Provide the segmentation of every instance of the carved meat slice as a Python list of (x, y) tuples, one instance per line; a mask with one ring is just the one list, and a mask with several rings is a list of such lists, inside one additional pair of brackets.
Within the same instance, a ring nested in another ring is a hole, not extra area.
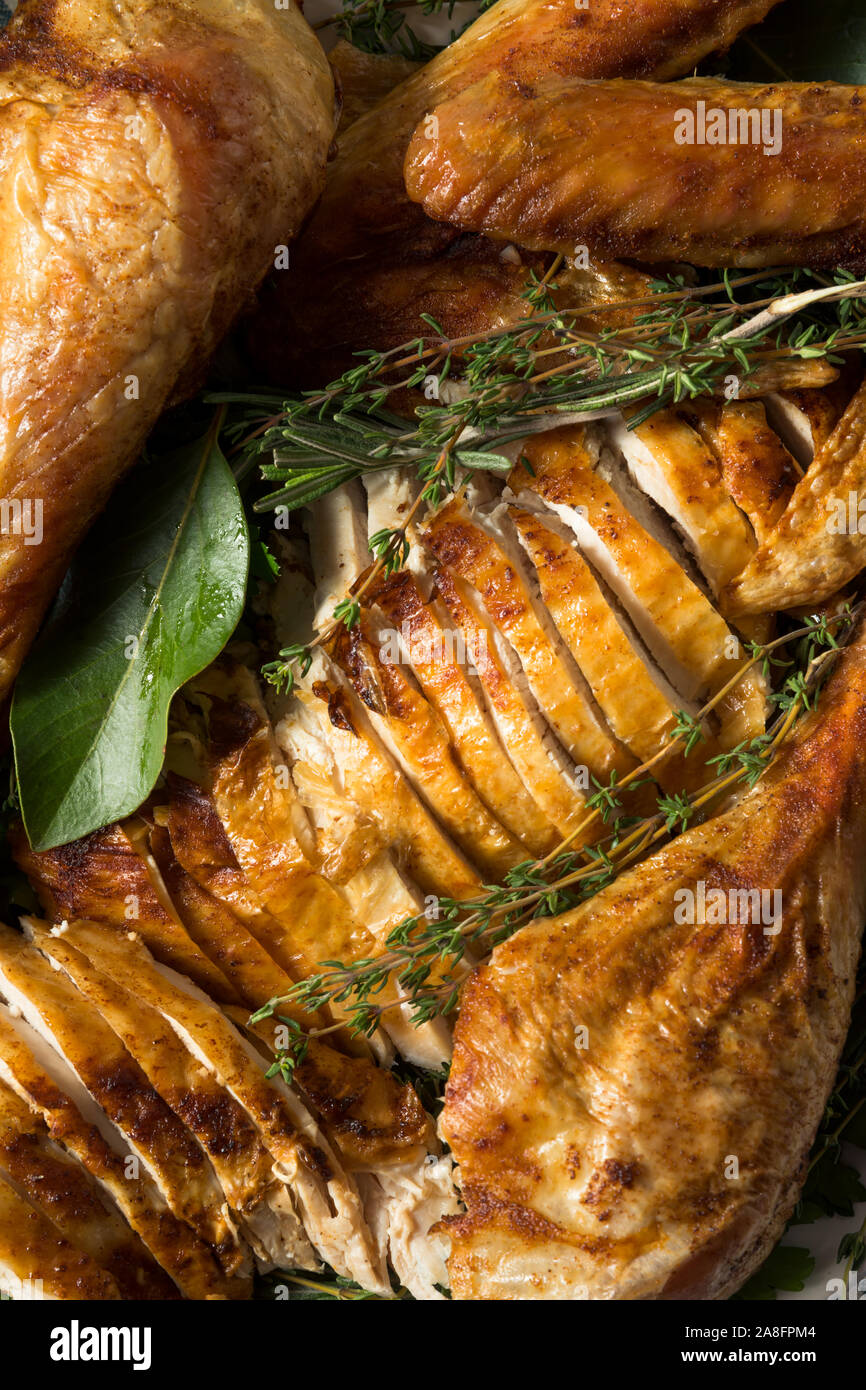
[(134, 966), (126, 987), (102, 973), (72, 945), (68, 930), (32, 923), (32, 937), (47, 958), (64, 971), (122, 1041), (164, 1101), (195, 1136), (211, 1162), (233, 1216), (260, 1259), (273, 1264), (286, 1264), (310, 1254), (303, 1241), (298, 1246), (296, 1221), (290, 1208), (287, 1222), (284, 1190), (271, 1174), (272, 1161), (243, 1109), (188, 1051), (161, 1013), (136, 995)]
[(543, 607), (534, 600), (519, 545), (510, 533), (506, 510), (495, 511), (483, 526), (471, 516), (460, 498), (455, 498), (434, 515), (424, 533), (424, 542), (434, 555), (439, 569), (469, 585), (480, 595), (487, 616), (517, 652), (528, 687), (555, 735), (577, 765), (587, 768), (590, 774), (606, 784), (612, 772), (621, 774), (634, 768), (635, 762), (612, 738), (590, 696), (583, 675), (562, 647)]
[(160, 896), (146, 864), (126, 829), (117, 823), (81, 840), (43, 852), (33, 852), (23, 827), (19, 822), (10, 831), (10, 840), (17, 862), (36, 889), (47, 916), (54, 922), (79, 917), (102, 922), (124, 933), (134, 928), (159, 960), (190, 977), (211, 996), (221, 1002), (237, 1002), (237, 997), (224, 973), (197, 946), (179, 922), (166, 894)]
[[(209, 1247), (199, 1240), (189, 1226), (176, 1218), (145, 1171), (133, 1176), (135, 1157), (116, 1130), (112, 1129), (74, 1073), (35, 1031), (0, 1003), (0, 1075), (46, 1124), (53, 1140), (75, 1156), (112, 1199), (182, 1295), (194, 1299), (221, 1299), (246, 1297), (250, 1285), (244, 1280), (225, 1276)], [(171, 1297), (171, 1285), (168, 1291), (160, 1297)], [(146, 1287), (146, 1270), (142, 1269)]]
[(715, 455), (726, 487), (734, 500), (748, 518), (759, 543), (763, 542), (785, 509), (801, 472), (796, 460), (776, 430), (769, 426), (765, 402), (759, 401), (732, 400), (721, 403), (700, 398), (679, 409), (680, 413), (700, 434)]
[(21, 1196), (11, 1184), (0, 1175), (0, 1289), (14, 1300), (71, 1300), (116, 1301), (124, 1297), (113, 1277), (90, 1256), (64, 1238), (48, 1218)]
[[(676, 689), (689, 701), (716, 694), (734, 677), (743, 659), (739, 642), (718, 613), (669, 552), (630, 513), (603, 474), (596, 444), (584, 428), (565, 429), (528, 441), (524, 451), (534, 474), (519, 466), (510, 479), (512, 490), (540, 497), (574, 532), (585, 554), (627, 612), (642, 639)], [(719, 705), (722, 746), (733, 746), (764, 731), (765, 695), (761, 677), (750, 674), (743, 678)]]
[(333, 788), (335, 794), (342, 794), (378, 832), (384, 845), (390, 846), (400, 865), (425, 893), (458, 897), (473, 896), (483, 880), (436, 823), (383, 748), (367, 718), (364, 707), (334, 671), (321, 662), (313, 665), (313, 687), (298, 692), (296, 702), (276, 727), (276, 738), (287, 754)]
[(744, 516), (729, 495), (715, 457), (695, 430), (673, 410), (658, 411), (647, 422), (630, 429), (625, 418), (609, 423), (608, 436), (621, 453), (636, 484), (667, 513), (690, 549), (714, 594), (745, 567), (755, 550), (755, 539)]
[(355, 1184), (342, 1168), (329, 1143), (297, 1097), (279, 1078), (265, 1079), (266, 1062), (223, 1013), (195, 987), (174, 972), (155, 963), (141, 942), (133, 937), (123, 941), (95, 924), (76, 922), (66, 928), (67, 939), (97, 969), (119, 983), (133, 979), (138, 997), (164, 1015), (183, 1043), (245, 1111), (273, 1160), (272, 1173), (286, 1187), (286, 1216), (296, 1207), (317, 1252), (338, 1272), (377, 1292), (388, 1291), (387, 1279), (363, 1216)]
[(543, 855), (553, 848), (559, 837), (518, 775), (500, 741), (477, 678), (470, 670), (459, 630), (454, 630), (442, 605), (435, 595), (426, 600), (416, 578), (406, 569), (394, 575), (375, 591), (375, 602), (399, 633), (412, 669), (420, 685), (447, 728), (452, 745), (476, 790), (501, 823), (526, 846), (527, 854)]
[[(420, 1149), (426, 1153), (431, 1136), (428, 1120), (414, 1090), (365, 1056), (350, 1056), (336, 1048), (345, 1040), (334, 1034), (327, 1042), (310, 1037), (305, 1058), (297, 1066), (293, 1077), (336, 1144), (344, 1161), (352, 1168), (386, 1165), (411, 1159)], [(295, 983), (222, 898), (213, 895), (195, 879), (198, 873), (214, 885), (213, 857), (207, 857), (207, 826), (201, 826), (200, 801), (206, 799), (200, 790), (187, 784), (174, 790), (169, 815), (171, 846), (165, 844), (169, 834), (155, 835), (155, 850), (174, 901), (198, 940), (222, 960), (248, 1011), (256, 1010), (273, 998), (282, 998)], [(309, 1015), (291, 1003), (281, 1003), (278, 1014), (291, 1017), (307, 1031), (323, 1024), (321, 1016)], [(276, 1047), (278, 1022), (262, 1019), (255, 1031), (272, 1048)], [(185, 867), (169, 857), (173, 847), (185, 860)], [(211, 806), (211, 814), (220, 836), (225, 835)], [(236, 867), (224, 873), (241, 875)]]
[(509, 651), (496, 630), (472, 602), (471, 595), (444, 569), (435, 572), (435, 582), (454, 626), (460, 633), (473, 669), (477, 674), (499, 736), (515, 769), (545, 815), (563, 837), (576, 828), (583, 814), (585, 797), (579, 783), (579, 773), (556, 740), (526, 688), (516, 657)]
[(853, 398), (836, 427), (817, 451), (809, 468), (797, 486), (784, 512), (744, 571), (730, 583), (723, 597), (727, 612), (737, 615), (823, 603), (850, 582), (866, 564), (866, 391), (864, 383)]
[[(344, 884), (332, 883), (318, 871), (313, 833), (284, 763), (280, 769), (275, 738), (262, 708), (213, 695), (214, 687), (230, 695), (241, 675), (234, 667), (220, 672), (213, 669), (198, 679), (197, 688), (209, 693), (209, 775), (213, 800), (241, 868), (265, 909), (283, 927), (284, 953), (290, 973), (298, 977), (315, 974), (322, 960), (351, 961), (382, 954), (390, 931), (418, 909), (387, 858), (379, 863), (380, 879), (371, 881), (369, 865)], [(411, 1053), (429, 1038), (441, 1065), (443, 1040), (440, 1029), (425, 1025), (417, 1030), (401, 1001), (400, 986), (392, 976), (380, 993), (380, 1002), (395, 1004), (382, 1017), (382, 1027), (398, 1046)], [(332, 1011), (337, 1020), (346, 1013), (336, 1004)]]
[(84, 1168), (51, 1140), (46, 1125), (8, 1085), (0, 1081), (0, 1171), (21, 1196), (40, 1212), (72, 1246), (88, 1257), (114, 1281), (121, 1297), (128, 1299), (170, 1299), (177, 1296), (169, 1279), (162, 1273), (139, 1238), (132, 1231)]
[(17, 932), (0, 925), (0, 992), (67, 1062), (113, 1125), (122, 1132), (142, 1167), (155, 1182), (174, 1214), (187, 1222), (216, 1252), (227, 1273), (243, 1272), (246, 1254), (226, 1213), (224, 1197), (207, 1158), (191, 1134), (170, 1109), (102, 1016), (65, 976), (54, 970), (46, 959)]
[(680, 837), (575, 911), (522, 929), (473, 974), (464, 991), (442, 1127), (459, 1167), (467, 1213), (452, 1223), (451, 1288), (458, 1299), (723, 1299), (742, 1285), (776, 1242), (797, 1198), (848, 1028), (866, 901), (866, 637), (862, 630), (811, 714), (761, 780), (733, 809)]
[(362, 611), (357, 625), (338, 637), (332, 655), (371, 714), (373, 726), (393, 753), (399, 767), (418, 796), (426, 802), (439, 823), (486, 879), (498, 879), (527, 857), (522, 844), (499, 823), (477, 793), (454, 756), (446, 726), (403, 666), (403, 649), (396, 634), (376, 625), (368, 611)]
[[(657, 668), (640, 656), (636, 637), (631, 635), (564, 526), (550, 513), (547, 518), (522, 508), (510, 507), (510, 515), (537, 573), (542, 599), (589, 684), (615, 735), (642, 763), (648, 761), (670, 742), (681, 701)], [(654, 768), (653, 776), (664, 786), (679, 790), (701, 776), (702, 761), (695, 755), (689, 761), (674, 753)], [(701, 753), (707, 756), (708, 745), (701, 745)]]
[(850, 387), (846, 388), (846, 374), (827, 389), (790, 389), (773, 392), (765, 399), (768, 420), (790, 450), (803, 472), (808, 467), (814, 456), (833, 432), (852, 394)]

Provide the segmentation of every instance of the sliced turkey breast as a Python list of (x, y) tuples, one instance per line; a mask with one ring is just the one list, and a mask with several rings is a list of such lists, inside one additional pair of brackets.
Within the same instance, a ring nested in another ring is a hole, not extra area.
[(635, 760), (618, 747), (590, 695), (578, 667), (563, 650), (544, 607), (534, 601), (526, 573), (525, 558), (510, 531), (506, 508), (497, 509), (483, 520), (472, 516), (458, 496), (435, 514), (424, 531), (424, 542), (435, 557), (438, 569), (471, 585), (480, 597), (487, 615), (516, 651), (530, 691), (562, 746), (567, 750), (576, 765), (586, 767), (592, 776), (606, 783), (614, 771), (621, 775), (635, 767)]
[(191, 1226), (213, 1248), (227, 1272), (243, 1271), (245, 1255), (227, 1214), (224, 1196), (207, 1158), (191, 1134), (160, 1097), (112, 1029), (65, 975), (52, 968), (47, 959), (17, 932), (0, 925), (0, 993), (61, 1054), (114, 1126), (124, 1135), (140, 1165), (155, 1182), (172, 1211)]
[(162, 1015), (136, 995), (134, 966), (126, 987), (102, 973), (70, 943), (68, 930), (32, 923), (32, 939), (47, 958), (64, 971), (124, 1043), (163, 1100), (195, 1136), (214, 1168), (232, 1215), (259, 1258), (269, 1264), (290, 1264), (310, 1255), (306, 1241), (298, 1242), (297, 1223), (292, 1212), (287, 1217), (281, 1187), (271, 1175), (272, 1162), (245, 1111), (194, 1058)]
[[(514, 506), (509, 514), (536, 571), (542, 597), (552, 618), (591, 687), (594, 696), (616, 736), (641, 763), (651, 760), (668, 743), (676, 722), (676, 712), (682, 702), (654, 664), (639, 653), (639, 640), (628, 628), (576, 546), (575, 539), (552, 513), (546, 516)], [(688, 785), (699, 775), (704, 762), (694, 756), (690, 761), (674, 754), (654, 767), (654, 776), (663, 786), (678, 789)]]
[[(564, 429), (527, 441), (524, 452), (534, 473), (518, 465), (509, 482), (514, 493), (525, 491), (530, 502), (538, 496), (574, 531), (584, 553), (626, 610), (638, 633), (675, 688), (690, 701), (716, 694), (734, 676), (743, 659), (740, 643), (706, 597), (667, 550), (634, 519), (601, 471), (597, 441), (582, 427)], [(720, 740), (727, 748), (759, 734), (764, 728), (766, 707), (764, 681), (752, 672), (742, 679), (719, 705)]]
[(144, 860), (124, 827), (116, 823), (86, 838), (48, 851), (33, 852), (21, 823), (14, 825), (9, 838), (18, 864), (36, 889), (47, 916), (56, 923), (76, 916), (101, 922), (125, 933), (133, 927), (161, 960), (190, 977), (216, 1000), (236, 1003), (238, 999), (223, 972), (196, 946), (163, 896), (159, 896)]
[(634, 481), (670, 517), (695, 559), (715, 594), (747, 565), (755, 549), (755, 539), (746, 519), (730, 497), (715, 457), (697, 432), (673, 410), (661, 410), (641, 425), (631, 428), (625, 416), (607, 422), (606, 435), (623, 458)]
[(332, 652), (335, 660), (369, 711), (372, 724), (391, 751), (416, 794), (425, 801), (440, 824), (485, 878), (499, 878), (525, 858), (523, 846), (499, 823), (480, 798), (454, 756), (446, 727), (404, 666), (404, 652), (398, 633), (376, 624), (370, 612), (363, 610), (356, 625), (350, 631), (339, 634)]
[(0, 1290), (15, 1300), (35, 1300), (116, 1301), (124, 1297), (116, 1281), (97, 1261), (62, 1236), (58, 1228), (37, 1208), (28, 1201), (0, 1173)]
[(468, 658), (484, 692), (489, 710), (501, 741), (513, 765), (542, 812), (563, 836), (577, 827), (585, 804), (583, 792), (589, 781), (585, 774), (581, 788), (581, 774), (558, 743), (538, 710), (515, 656), (490, 622), (473, 603), (471, 593), (446, 569), (435, 571), (435, 583), (455, 629), (460, 633)]
[[(243, 1037), (227, 1017), (190, 982), (154, 961), (141, 941), (133, 937), (124, 940), (94, 924), (76, 922), (67, 927), (68, 940), (99, 970), (120, 983), (133, 978), (138, 996), (165, 1016), (185, 1046), (245, 1110), (273, 1160), (273, 1174), (284, 1186), (286, 1220), (296, 1209), (316, 1252), (338, 1272), (375, 1292), (390, 1293), (384, 1266), (364, 1219), (357, 1190), (327, 1140), (295, 1093), (278, 1077), (265, 1079), (266, 1064), (254, 1046)], [(304, 1243), (299, 1235), (297, 1249)]]
[(479, 795), (502, 824), (525, 845), (527, 854), (541, 855), (553, 848), (559, 838), (520, 778), (501, 743), (477, 676), (470, 670), (459, 631), (454, 629), (442, 604), (435, 596), (425, 599), (415, 575), (403, 569), (375, 589), (375, 603), (398, 633), (416, 679), (447, 729), (451, 744)]
[(850, 402), (836, 427), (820, 446), (784, 512), (744, 571), (730, 583), (723, 597), (726, 612), (736, 615), (790, 608), (805, 604), (817, 605), (832, 597), (864, 569), (866, 558), (866, 384), (862, 385)]
[(721, 402), (700, 398), (679, 409), (680, 415), (697, 430), (716, 457), (724, 483), (733, 499), (748, 518), (759, 544), (764, 540), (781, 515), (792, 493), (801, 470), (789, 449), (768, 421), (767, 404), (762, 401), (733, 400)]
[[(210, 775), (213, 800), (242, 869), (269, 914), (281, 924), (290, 972), (298, 977), (315, 974), (321, 960), (363, 960), (382, 953), (390, 930), (409, 915), (400, 876), (391, 873), (389, 863), (381, 860), (379, 881), (371, 882), (368, 870), (360, 870), (362, 877), (341, 885), (331, 882), (317, 871), (297, 836), (298, 816), (305, 816), (289, 776), (281, 777), (275, 758), (274, 736), (262, 710), (213, 698), (207, 716), (210, 739)], [(395, 1004), (382, 1017), (382, 1029), (399, 1046), (412, 1050), (424, 1044), (400, 1004), (401, 989), (393, 976), (381, 993), (380, 1002)], [(304, 817), (304, 837), (311, 842), (310, 854), (316, 853), (310, 826)], [(355, 906), (385, 914), (362, 918), (355, 915)], [(347, 1012), (338, 1004), (331, 1009), (337, 1020)], [(439, 1052), (441, 1039), (430, 1043)], [(204, 681), (217, 679), (215, 672)]]
[(7, 1182), (48, 1220), (68, 1242), (100, 1266), (116, 1284), (120, 1296), (127, 1299), (170, 1299), (177, 1296), (173, 1286), (101, 1189), (81, 1164), (52, 1141), (44, 1121), (6, 1084), (0, 1080), (0, 1172)]
[[(184, 1221), (177, 1220), (146, 1171), (141, 1171), (131, 1150), (57, 1052), (19, 1016), (15, 1016), (6, 1005), (0, 1004), (0, 1075), (44, 1122), (54, 1141), (75, 1157), (112, 1199), (180, 1293), (189, 1298), (204, 1300), (246, 1297), (250, 1291), (247, 1281), (226, 1277), (209, 1248)], [(143, 1288), (147, 1289), (146, 1270), (142, 1265)]]
[[(368, 1057), (350, 1056), (332, 1045), (343, 1041), (337, 1034), (326, 1041), (309, 1037), (305, 1058), (295, 1068), (294, 1079), (350, 1167), (369, 1167), (401, 1161), (429, 1143), (429, 1122), (414, 1091), (386, 1069), (374, 1066)], [(171, 856), (168, 832), (155, 832), (154, 851), (178, 909), (202, 945), (219, 957), (249, 1011), (257, 1010), (269, 1000), (285, 996), (295, 983), (221, 899), (212, 895)], [(195, 804), (188, 798), (172, 800), (169, 823), (176, 834), (178, 824), (187, 825)], [(279, 1016), (293, 1018), (307, 1031), (323, 1023), (289, 1002), (280, 1004)], [(279, 1018), (257, 1023), (255, 1033), (274, 1049), (278, 1044)]]

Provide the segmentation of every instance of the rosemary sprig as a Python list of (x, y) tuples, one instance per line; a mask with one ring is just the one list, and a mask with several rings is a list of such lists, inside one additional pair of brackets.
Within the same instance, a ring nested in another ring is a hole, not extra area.
[[(343, 1025), (358, 1033), (372, 1034), (387, 1010), (409, 1002), (416, 1025), (453, 1011), (458, 1004), (465, 958), (485, 954), (536, 917), (555, 915), (589, 899), (664, 839), (681, 832), (712, 803), (741, 783), (750, 787), (767, 768), (798, 718), (813, 706), (830, 661), (840, 650), (840, 635), (851, 628), (855, 616), (849, 606), (836, 615), (811, 617), (803, 626), (764, 645), (754, 645), (749, 657), (693, 720), (682, 718), (673, 730), (668, 745), (653, 758), (620, 781), (614, 773), (607, 787), (596, 782), (579, 825), (546, 858), (521, 864), (507, 874), (502, 884), (485, 886), (482, 896), (468, 900), (440, 898), (435, 913), (409, 917), (390, 933), (382, 956), (353, 962), (325, 961), (320, 971), (295, 985), (287, 995), (271, 1000), (251, 1018), (253, 1023), (275, 1015), (288, 1001), (311, 1011), (338, 1004), (349, 1014)], [(763, 734), (709, 761), (718, 773), (694, 794), (658, 795), (656, 813), (644, 818), (623, 815), (623, 794), (650, 781), (651, 768), (678, 748), (681, 754), (694, 747), (693, 722), (700, 723), (751, 668), (782, 660), (774, 654), (783, 646), (796, 646), (802, 666), (790, 700)], [(278, 1053), (271, 1071), (290, 1079), (305, 1048), (305, 1035), (295, 1027), (287, 1047)], [(398, 1000), (378, 1004), (376, 997), (393, 977), (401, 990)], [(571, 845), (600, 821), (609, 832), (591, 844)]]
[[(458, 469), (508, 471), (509, 459), (499, 451), (508, 443), (559, 424), (607, 415), (625, 406), (644, 405), (630, 420), (633, 426), (662, 406), (710, 392), (732, 374), (744, 383), (761, 368), (784, 361), (825, 358), (837, 363), (843, 354), (866, 347), (866, 314), (860, 305), (866, 286), (840, 270), (830, 285), (814, 283), (812, 272), (798, 270), (760, 279), (753, 275), (692, 287), (675, 278), (651, 282), (649, 295), (622, 301), (557, 307), (552, 301), (557, 261), (543, 278), (531, 277), (525, 291), (529, 312), (517, 325), (493, 329), (475, 338), (448, 338), (429, 316), (430, 333), (385, 352), (360, 354), (360, 362), (323, 390), (285, 399), (276, 411), (272, 392), (260, 397), (219, 392), (208, 399), (236, 407), (229, 432), (243, 465), (267, 452), (274, 457), (261, 469), (265, 482), (283, 484), (256, 501), (256, 511), (300, 507), (365, 471), (397, 466), (412, 466), (426, 484), (434, 470), (438, 486), (452, 486)], [(393, 393), (424, 389), (432, 403), (416, 407), (414, 421), (391, 413), (386, 406)], [(596, 322), (613, 312), (633, 318), (630, 326), (599, 328)], [(813, 287), (796, 293), (805, 280)]]
[[(401, 466), (414, 469), (422, 485), (412, 516), (441, 502), (466, 472), (485, 470), (507, 475), (512, 465), (504, 446), (556, 425), (607, 415), (629, 405), (632, 428), (661, 406), (709, 392), (733, 373), (742, 383), (767, 364), (822, 356), (838, 363), (842, 354), (866, 348), (866, 285), (840, 270), (831, 279), (803, 270), (735, 276), (728, 272), (709, 284), (688, 285), (681, 276), (650, 282), (648, 294), (630, 300), (558, 307), (553, 299), (562, 258), (556, 258), (541, 277), (532, 272), (524, 291), (528, 312), (517, 326), (494, 329), (475, 338), (448, 338), (432, 318), (423, 315), (431, 333), (385, 352), (360, 354), (362, 360), (326, 389), (279, 401), (273, 394), (215, 393), (207, 399), (234, 407), (227, 433), (239, 475), (267, 452), (272, 460), (260, 467), (264, 482), (281, 484), (254, 503), (256, 510), (282, 509), (287, 513), (368, 472)], [(325, 643), (343, 623), (351, 626), (360, 612), (357, 594), (348, 596), (329, 627), (310, 646), (283, 649), (262, 674), (277, 687), (290, 690), (314, 647)], [(408, 519), (401, 528), (379, 533), (373, 540), (374, 565), (363, 581), (362, 593), (404, 561)], [(412, 421), (390, 412), (386, 405), (393, 392), (432, 387), (433, 403), (416, 407)], [(625, 327), (593, 327), (612, 311), (631, 320)]]

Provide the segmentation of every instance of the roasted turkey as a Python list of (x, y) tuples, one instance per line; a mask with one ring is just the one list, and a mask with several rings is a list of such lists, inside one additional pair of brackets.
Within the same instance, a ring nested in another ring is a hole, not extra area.
[[(793, 1209), (847, 1032), (866, 907), (866, 640), (862, 628), (813, 714), (758, 785), (733, 809), (688, 832), (573, 913), (528, 927), (497, 949), (464, 988), (442, 1128), (457, 1161), (466, 1213), (450, 1224), (452, 1291), (463, 1299), (719, 1299), (737, 1290), (770, 1251)], [(764, 894), (780, 894), (781, 912), (764, 912)]]
[(407, 149), (405, 176), (408, 193), (433, 219), (529, 248), (571, 254), (582, 245), (596, 258), (630, 257), (649, 263), (680, 261), (702, 266), (797, 266), (866, 268), (866, 227), (857, 191), (866, 167), (866, 89), (828, 84), (782, 84), (759, 86), (700, 78), (670, 84), (630, 81), (590, 82), (547, 77), (528, 85), (493, 72), (477, 84), (430, 110), (417, 128)]
[[(0, 1288), (18, 1298), (35, 1279), (53, 1299), (249, 1298), (256, 1272), (295, 1282), (327, 1267), (377, 1297), (484, 1299), (717, 1299), (737, 1290), (775, 1242), (794, 1204), (846, 1034), (864, 914), (866, 642), (861, 621), (817, 705), (755, 786), (717, 789), (690, 831), (672, 839), (658, 798), (700, 789), (768, 727), (774, 668), (742, 664), (750, 642), (769, 639), (782, 611), (806, 603), (838, 618), (866, 561), (862, 536), (822, 527), (828, 499), (866, 489), (862, 370), (808, 362), (750, 380), (746, 397), (684, 400), (641, 422), (613, 411), (513, 442), (505, 473), (461, 475), (442, 506), (421, 508), (415, 471), (381, 467), (309, 504), (300, 523), (268, 535), (280, 577), (254, 589), (242, 632), (172, 703), (163, 775), (138, 813), (70, 845), (35, 853), (18, 825), (11, 845), (42, 910), (0, 930)], [(82, 428), (83, 391), (27, 398), (18, 450), (80, 524), (51, 543), (58, 575), (67, 552), (164, 403), (182, 394), (279, 245), (291, 238), (321, 189), (334, 116), (328, 69), (299, 15), (257, 0), (112, 5), (84, 33), (82, 8), (31, 0), (0, 50), (27, 91), (0, 130), (16, 179), (2, 183), (23, 255), (32, 226), (68, 274), (34, 303), (31, 334), (83, 374), (105, 370), (104, 411)], [(402, 162), (417, 122), (432, 109), (448, 149), (460, 115), (501, 82), (518, 84), (513, 116), (494, 151), (504, 163), (553, 123), (544, 83), (596, 97), (614, 130), (613, 90), (659, 110), (666, 87), (771, 9), (770, 0), (606, 0), (584, 11), (560, 0), (502, 0), (425, 70), (336, 49), (346, 117), (323, 199), (251, 331), (282, 381), (302, 361), (317, 378), (355, 345), (383, 347), (418, 332), (419, 313), (431, 310), (453, 334), (520, 318), (527, 271), (550, 267), (557, 241), (536, 198), (513, 246), (430, 219), (402, 186)], [(395, 949), (413, 922), (453, 921), (567, 844), (576, 861), (598, 864), (606, 851), (595, 793), (635, 778), (624, 812), (651, 820), (663, 845), (577, 910), (531, 922), (486, 958), (483, 939), (458, 960), (434, 959), (426, 983), (460, 1005), (417, 1024)], [(555, 293), (603, 306), (610, 322), (628, 326), (649, 278), (639, 267), (595, 259), (590, 267), (561, 266)], [(336, 961), (340, 972), (378, 970), (367, 1032), (353, 1030), (353, 993), (322, 984)], [(261, 662), (316, 633), (319, 642), (289, 691), (260, 680)], [(801, 225), (829, 224), (849, 193), (834, 178)], [(851, 147), (856, 110), (827, 130), (825, 89), (815, 99), (822, 139)], [(374, 569), (378, 535), (399, 528), (406, 546), (399, 568)], [(160, 218), (160, 259), (140, 269), (137, 223)], [(467, 131), (467, 177), (493, 178), (477, 124)], [(109, 153), (76, 202), (90, 126)], [(119, 407), (118, 382), (141, 354), (141, 400)], [(429, 173), (416, 132), (408, 166), (415, 196)], [(451, 1064), (439, 1126), (428, 1087)], [(858, 251), (857, 209), (844, 242), (831, 227), (825, 245)], [(334, 606), (351, 592), (358, 621), (334, 624)], [(9, 676), (33, 628), (7, 642)], [(670, 746), (682, 722), (695, 726), (695, 747)], [(691, 212), (681, 247), (695, 253), (700, 231)], [(104, 221), (85, 239), (71, 212)], [(43, 603), (56, 579), (49, 565), (38, 576)], [(526, 191), (532, 171), (514, 166), (513, 189)], [(109, 318), (104, 290), (122, 287)]]
[(210, 355), (271, 265), (278, 247), (290, 241), (321, 190), (334, 123), (333, 83), (323, 52), (294, 4), (278, 8), (269, 0), (25, 0), (0, 39), (0, 298), (0, 490), (4, 505), (0, 552), (0, 697), (7, 692), (76, 546), (121, 475), (133, 462), (162, 409), (200, 384)]
[(571, 0), (499, 0), (443, 52), (379, 100), (371, 99), (383, 77), (367, 65), (338, 63), (348, 85), (350, 103), (364, 108), (358, 119), (340, 132), (324, 195), (299, 240), (290, 268), (275, 278), (248, 330), (249, 348), (258, 367), (272, 380), (283, 383), (288, 371), (315, 386), (348, 368), (355, 350), (388, 347), (410, 340), (425, 329), (421, 314), (428, 313), (453, 336), (476, 333), (497, 322), (516, 320), (527, 311), (523, 291), (529, 269), (540, 261), (522, 249), (502, 258), (501, 246), (430, 218), (406, 196), (402, 163), (412, 132), (425, 113), (492, 72), (502, 73), (518, 84), (535, 84), (541, 71), (567, 78), (653, 78), (660, 81), (686, 75), (706, 55), (726, 48), (742, 30), (761, 20), (778, 0), (595, 0), (583, 9)]

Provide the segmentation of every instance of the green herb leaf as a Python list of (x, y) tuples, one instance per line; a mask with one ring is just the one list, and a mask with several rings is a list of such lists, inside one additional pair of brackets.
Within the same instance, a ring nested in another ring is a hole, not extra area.
[(217, 656), (234, 630), (243, 608), (250, 542), (235, 481), (216, 442), (218, 416), (208, 436), (176, 453), (141, 463), (121, 486), (74, 561), (42, 636), (19, 676), (12, 708), (11, 723), (22, 815), (33, 848), (42, 850), (72, 841), (136, 809), (152, 789), (162, 765), (170, 700), (178, 688)]
[(777, 1291), (797, 1292), (803, 1289), (815, 1266), (815, 1259), (807, 1248), (779, 1245), (771, 1253), (760, 1268), (739, 1291), (734, 1297), (735, 1301), (768, 1301), (776, 1299)]

